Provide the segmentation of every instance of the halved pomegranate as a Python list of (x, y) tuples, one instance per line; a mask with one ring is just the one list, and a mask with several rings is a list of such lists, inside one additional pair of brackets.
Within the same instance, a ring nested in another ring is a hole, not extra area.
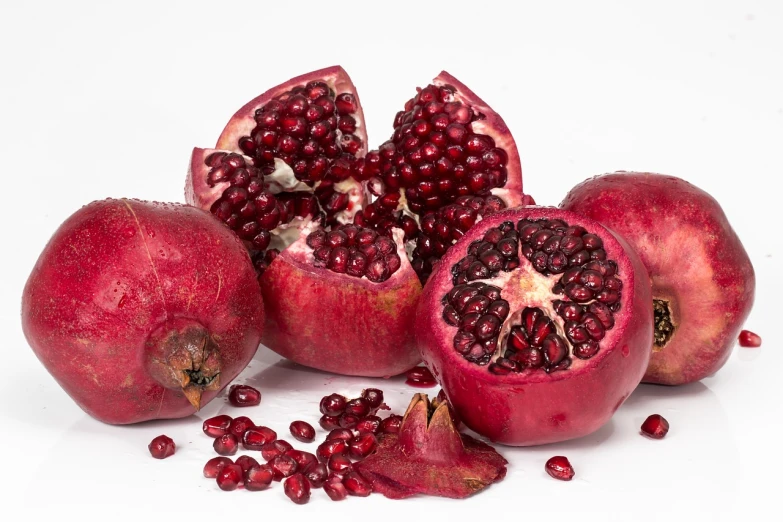
[[(412, 340), (412, 317), (422, 284), (442, 254), (477, 221), (503, 208), (533, 201), (522, 193), (521, 167), (516, 146), (503, 120), (477, 96), (445, 71), (407, 103), (395, 118), (393, 136), (377, 150), (367, 153), (367, 139), (361, 105), (354, 85), (341, 67), (331, 67), (292, 79), (254, 99), (237, 112), (221, 134), (216, 149), (194, 149), (186, 191), (187, 202), (210, 210), (245, 241), (252, 254), (269, 310), (264, 344), (295, 362), (334, 372), (354, 375), (389, 376), (413, 366), (419, 359)], [(355, 243), (352, 235), (346, 244), (316, 245), (318, 239), (338, 231), (356, 233), (357, 241), (371, 239), (386, 245), (381, 253), (370, 245)]]
[(653, 327), (649, 276), (638, 257), (623, 239), (598, 223), (569, 212), (551, 208), (526, 207), (498, 212), (475, 226), (446, 253), (429, 280), (417, 309), (416, 334), (425, 363), (433, 371), (458, 415), (467, 426), (494, 441), (512, 445), (544, 444), (583, 436), (602, 427), (638, 384), (649, 361)]

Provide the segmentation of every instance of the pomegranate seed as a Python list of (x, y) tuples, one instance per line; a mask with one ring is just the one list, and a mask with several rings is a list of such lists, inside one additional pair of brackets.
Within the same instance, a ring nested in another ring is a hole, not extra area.
[(243, 435), (242, 440), (244, 448), (248, 450), (259, 450), (266, 444), (275, 441), (277, 437), (277, 433), (267, 427), (261, 426), (255, 426), (247, 429)]
[(256, 465), (251, 467), (244, 472), (244, 482), (245, 488), (249, 491), (259, 491), (268, 488), (273, 480), (273, 472), (270, 466), (266, 464), (261, 465)]
[(203, 472), (204, 477), (209, 478), (216, 478), (218, 474), (222, 468), (229, 464), (233, 464), (233, 461), (227, 457), (221, 457), (215, 457), (207, 461), (204, 467)]
[(259, 465), (258, 461), (252, 457), (247, 455), (242, 455), (235, 460), (235, 464), (239, 465), (242, 468), (243, 472), (247, 472), (251, 467)]
[(341, 427), (340, 424), (340, 419), (341, 415), (333, 416), (328, 415), (324, 414), (319, 420), (319, 425), (325, 430), (330, 431)]
[(260, 448), (261, 452), (262, 458), (267, 461), (271, 460), (275, 456), (285, 453), (293, 448), (287, 441), (283, 440), (275, 440), (275, 441), (265, 444)]
[(382, 391), (379, 389), (371, 388), (362, 390), (361, 397), (365, 399), (369, 405), (371, 409), (371, 411), (379, 409), (383, 403), (384, 396)]
[(380, 417), (373, 415), (371, 415), (360, 419), (355, 428), (359, 433), (366, 433), (377, 434), (380, 430), (380, 426), (382, 421)]
[(297, 470), (300, 472), (305, 473), (312, 467), (318, 464), (318, 459), (314, 454), (307, 452), (293, 449), (286, 452), (286, 455), (292, 457), (297, 464)]
[(318, 459), (322, 462), (327, 462), (329, 458), (334, 454), (346, 453), (348, 450), (348, 446), (346, 441), (339, 439), (334, 439), (330, 440), (327, 440), (318, 446), (316, 453)]
[(341, 453), (337, 453), (328, 458), (328, 467), (330, 471), (337, 473), (344, 473), (352, 469), (352, 463), (349, 457)]
[(323, 486), (324, 490), (331, 500), (336, 501), (344, 500), (347, 497), (348, 493), (342, 481), (337, 481), (331, 482), (327, 481)]
[(261, 399), (261, 395), (259, 391), (250, 386), (244, 385), (231, 385), (229, 393), (229, 401), (233, 406), (240, 407), (254, 406), (259, 404)]
[(360, 419), (357, 415), (351, 414), (346, 412), (340, 415), (339, 420), (339, 426), (343, 428), (351, 429), (355, 428), (358, 423)]
[(330, 416), (336, 416), (342, 413), (345, 409), (347, 401), (345, 397), (338, 394), (334, 393), (327, 396), (323, 397), (320, 403), (320, 410), (322, 414)]
[(243, 473), (241, 467), (235, 464), (228, 464), (221, 469), (216, 477), (216, 481), (219, 488), (224, 491), (230, 491), (235, 490), (243, 479)]
[(174, 454), (175, 452), (175, 444), (172, 439), (165, 435), (160, 435), (156, 437), (149, 443), (148, 448), (152, 456), (157, 459), (164, 459)]
[(377, 438), (371, 433), (362, 433), (348, 443), (348, 451), (352, 458), (359, 460), (365, 458), (373, 452), (374, 452), (377, 447)]
[(381, 422), (380, 431), (381, 433), (392, 434), (398, 433), (400, 429), (402, 422), (402, 416), (393, 414), (388, 417)]
[(554, 456), (547, 461), (545, 467), (547, 473), (552, 477), (559, 480), (570, 481), (575, 474), (572, 466), (566, 457), (562, 456)]
[(740, 346), (745, 347), (761, 347), (761, 337), (758, 335), (748, 330), (742, 330), (739, 335), (739, 342)]
[(241, 439), (247, 429), (256, 426), (251, 419), (245, 416), (241, 416), (233, 419), (230, 424), (228, 432), (234, 435), (237, 439)]
[(272, 470), (273, 474), (273, 480), (280, 481), (284, 478), (292, 476), (297, 470), (297, 462), (290, 456), (285, 454), (276, 456), (269, 461), (268, 464)]
[(318, 463), (311, 467), (305, 474), (305, 476), (313, 488), (319, 488), (323, 486), (327, 479), (328, 475), (328, 471), (326, 466), (322, 463)]
[[(417, 387), (425, 388), (426, 387), (433, 387), (437, 385), (437, 383), (433, 375), (427, 367), (423, 366), (418, 366), (406, 371), (406, 378), (407, 376), (406, 384)], [(470, 315), (476, 315), (475, 313)]]
[(359, 474), (355, 471), (349, 471), (343, 479), (343, 484), (350, 495), (364, 497), (369, 496), (372, 491), (372, 485)]
[(641, 426), (641, 432), (648, 437), (655, 439), (661, 439), (669, 432), (669, 423), (665, 418), (658, 414), (653, 414), (646, 419)]
[(203, 422), (202, 429), (205, 434), (211, 437), (215, 438), (228, 433), (229, 428), (232, 421), (232, 417), (225, 415), (220, 415), (208, 419)]
[(304, 421), (298, 420), (291, 423), (289, 429), (292, 436), (301, 442), (312, 442), (315, 438), (315, 431), (312, 425)]
[(343, 428), (336, 428), (338, 429), (331, 430), (327, 436), (326, 440), (338, 439), (343, 440), (347, 442), (351, 440), (354, 436), (353, 432), (349, 429)]
[(361, 397), (350, 400), (346, 404), (344, 416), (346, 414), (350, 414), (360, 418), (366, 416), (370, 411), (370, 406), (367, 400)]
[(287, 478), (284, 483), (284, 489), (286, 496), (295, 503), (300, 505), (305, 504), (310, 500), (311, 492), (310, 483), (303, 474), (298, 473)]
[(226, 456), (233, 455), (238, 451), (238, 438), (230, 432), (215, 439), (213, 446), (214, 450), (220, 455)]

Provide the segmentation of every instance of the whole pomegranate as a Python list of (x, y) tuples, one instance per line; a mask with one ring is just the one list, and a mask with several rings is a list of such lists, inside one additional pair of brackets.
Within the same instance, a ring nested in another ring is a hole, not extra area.
[(194, 149), (186, 189), (187, 202), (211, 211), (244, 240), (254, 259), (268, 312), (263, 343), (290, 360), (309, 366), (348, 375), (387, 376), (398, 374), (416, 364), (419, 358), (413, 339), (413, 317), (422, 285), (444, 252), (476, 222), (500, 209), (533, 201), (522, 194), (522, 174), (516, 145), (502, 119), (468, 88), (444, 71), (409, 101), (394, 119), (394, 133), (379, 149), (368, 152), (363, 112), (356, 89), (343, 68), (331, 67), (300, 76), (271, 89), (243, 106), (226, 125), (215, 149)]
[(652, 356), (643, 380), (652, 383), (676, 385), (697, 381), (718, 371), (726, 362), (753, 304), (755, 291), (755, 274), (749, 258), (740, 240), (730, 225), (719, 203), (706, 192), (677, 177), (648, 173), (619, 172), (591, 178), (573, 188), (560, 206), (599, 221), (622, 235), (638, 252), (651, 277), (655, 330)]
[(477, 224), (445, 254), (428, 281), (417, 309), (416, 332), (423, 359), (441, 384), (458, 417), (470, 428), (498, 443), (513, 445), (535, 445), (565, 440), (589, 434), (602, 426), (638, 385), (649, 360), (653, 328), (649, 277), (639, 258), (621, 237), (594, 221), (558, 208), (525, 207), (498, 212)]
[(35, 354), (62, 387), (89, 415), (109, 424), (128, 424), (152, 419), (185, 417), (207, 403), (246, 366), (258, 349), (263, 323), (263, 304), (252, 264), (242, 243), (216, 219), (200, 209), (174, 204), (109, 199), (88, 204), (72, 215), (57, 230), (41, 254), (25, 286), (22, 301), (22, 325), (26, 337)]

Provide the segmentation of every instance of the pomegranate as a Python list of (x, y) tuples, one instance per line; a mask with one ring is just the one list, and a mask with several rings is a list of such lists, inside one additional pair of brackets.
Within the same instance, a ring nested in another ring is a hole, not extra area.
[(748, 330), (742, 330), (739, 335), (738, 339), (740, 346), (745, 347), (761, 347), (761, 337), (757, 334)]
[(186, 417), (208, 402), (246, 366), (258, 348), (263, 322), (263, 305), (251, 262), (240, 241), (208, 213), (195, 208), (173, 204), (108, 199), (89, 204), (72, 215), (59, 227), (41, 254), (25, 286), (22, 301), (22, 324), (25, 336), (39, 360), (80, 407), (97, 419), (110, 424), (128, 424), (153, 419)]
[(718, 371), (727, 361), (741, 327), (752, 307), (755, 290), (755, 274), (748, 255), (717, 201), (704, 191), (679, 178), (651, 173), (619, 172), (591, 178), (573, 188), (561, 203), (562, 207), (598, 221), (620, 234), (635, 248), (649, 272), (652, 281), (655, 334), (650, 363), (643, 382), (676, 385), (697, 381)]
[(574, 470), (567, 457), (561, 456), (554, 456), (547, 461), (545, 465), (545, 469), (548, 475), (549, 475), (553, 478), (564, 481), (570, 481), (575, 474)]
[(641, 432), (649, 438), (658, 439), (665, 437), (669, 430), (669, 423), (665, 418), (658, 414), (654, 414), (649, 416), (648, 416), (641, 426)]
[(331, 67), (294, 78), (252, 100), (234, 115), (219, 138), (216, 149), (194, 149), (185, 193), (188, 202), (212, 212), (243, 239), (253, 255), (268, 310), (263, 343), (287, 358), (304, 365), (336, 373), (384, 378), (402, 372), (419, 362), (412, 334), (413, 313), (424, 281), (445, 250), (479, 219), (507, 206), (533, 202), (522, 194), (521, 170), (517, 148), (503, 120), (472, 91), (444, 71), (407, 103), (394, 120), (394, 134), (379, 149), (367, 153), (367, 139), (361, 105), (353, 83), (341, 67)]
[(161, 435), (156, 437), (149, 443), (148, 448), (152, 456), (157, 459), (164, 459), (171, 456), (175, 453), (176, 446), (173, 440), (169, 437), (165, 435)]
[(454, 498), (463, 498), (475, 493), (504, 478), (507, 461), (490, 446), (465, 434), (460, 434), (453, 425), (446, 401), (434, 408), (425, 394), (415, 394), (411, 401), (398, 434), (389, 434), (380, 438), (376, 452), (363, 460), (352, 465), (354, 471), (347, 473), (343, 482), (349, 493), (354, 494), (353, 488), (369, 492), (369, 488), (362, 488), (348, 482), (349, 478), (364, 477), (370, 482), (373, 490), (393, 499), (405, 498), (419, 493)]
[(556, 208), (525, 207), (500, 212), (475, 225), (444, 257), (431, 276), (418, 307), (416, 329), (424, 360), (438, 380), (462, 423), (497, 442), (512, 445), (533, 445), (565, 440), (589, 434), (603, 425), (637, 386), (649, 361), (653, 327), (649, 276), (639, 258), (623, 239), (598, 223)]

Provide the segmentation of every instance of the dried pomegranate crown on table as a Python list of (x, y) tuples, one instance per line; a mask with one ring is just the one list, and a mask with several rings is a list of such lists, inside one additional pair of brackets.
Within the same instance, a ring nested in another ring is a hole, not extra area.
[[(107, 423), (122, 424), (189, 415), (213, 398), (248, 364), (260, 342), (291, 361), (329, 372), (366, 377), (390, 377), (425, 363), (409, 374), (410, 384), (443, 386), (436, 401), (415, 395), (405, 417), (376, 415), (384, 406), (380, 390), (352, 400), (335, 393), (322, 400), (320, 427), (331, 432), (315, 454), (299, 451), (247, 417), (218, 416), (204, 422), (219, 455), (203, 471), (223, 489), (263, 489), (285, 477), (285, 493), (296, 503), (308, 502), (311, 487), (323, 487), (333, 500), (377, 490), (395, 499), (421, 492), (462, 498), (504, 477), (506, 461), (489, 446), (456, 431), (461, 423), (495, 442), (519, 446), (556, 442), (590, 434), (605, 424), (640, 382), (676, 385), (700, 380), (723, 367), (739, 334), (742, 345), (759, 346), (760, 337), (741, 329), (754, 302), (755, 278), (750, 260), (717, 201), (680, 178), (651, 173), (621, 172), (593, 177), (573, 188), (558, 207), (541, 207), (523, 192), (520, 153), (502, 117), (460, 81), (444, 71), (409, 99), (393, 118), (390, 138), (371, 150), (358, 91), (343, 68), (331, 67), (291, 79), (248, 102), (231, 117), (213, 148), (194, 148), (184, 189), (188, 207), (126, 200), (97, 201), (79, 210), (59, 228), (41, 255), (25, 287), (22, 306), (24, 333), (39, 359), (84, 411)], [(232, 406), (259, 405), (259, 391), (242, 385), (231, 389)], [(557, 455), (546, 464), (547, 473), (568, 481), (575, 475), (568, 459)], [(164, 459), (175, 452), (174, 441), (162, 435), (149, 444), (152, 455)], [(652, 415), (641, 428), (651, 439), (664, 437), (669, 422)], [(300, 420), (291, 424), (291, 435), (301, 443), (315, 439), (314, 427)], [(261, 450), (268, 465), (245, 456), (229, 460), (241, 443), (246, 450)]]

